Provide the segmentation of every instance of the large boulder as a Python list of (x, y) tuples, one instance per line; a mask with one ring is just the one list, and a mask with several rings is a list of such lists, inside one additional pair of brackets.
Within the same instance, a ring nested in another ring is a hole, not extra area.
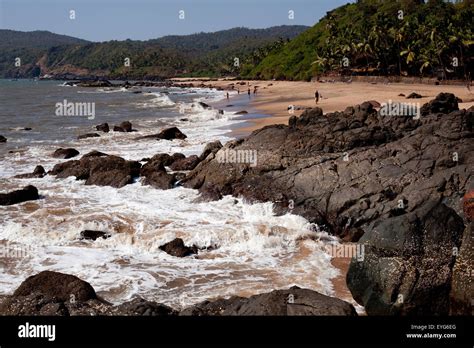
[(27, 201), (39, 199), (38, 191), (36, 187), (29, 185), (24, 188), (7, 193), (0, 193), (0, 205), (11, 205), (16, 204)]
[(79, 180), (86, 180), (85, 185), (111, 186), (118, 188), (133, 183), (135, 178), (139, 176), (141, 164), (135, 161), (127, 161), (120, 157), (108, 155), (110, 156), (91, 156), (83, 157), (79, 160), (74, 160), (58, 164), (54, 166), (50, 174), (55, 175), (59, 178), (65, 178), (70, 176), (74, 176)]
[(14, 292), (13, 296), (26, 296), (36, 292), (40, 293), (47, 297), (54, 297), (62, 301), (68, 301), (72, 298), (78, 301), (85, 301), (97, 298), (96, 294), (92, 286), (88, 283), (72, 275), (49, 271), (43, 271), (36, 275), (27, 278)]
[(183, 310), (179, 315), (218, 316), (356, 316), (357, 314), (353, 306), (346, 302), (339, 299), (323, 295), (315, 291), (293, 287), (287, 290), (276, 290), (269, 293), (255, 295), (249, 298), (235, 297), (228, 299), (222, 299), (211, 302), (207, 301), (190, 307)]
[(76, 156), (79, 155), (79, 151), (73, 148), (60, 148), (56, 150), (55, 150), (52, 156), (56, 158), (68, 159)]
[(439, 113), (448, 114), (454, 111), (459, 110), (458, 102), (458, 98), (454, 94), (450, 93), (440, 93), (435, 99), (428, 103), (422, 106), (421, 111), (421, 115), (424, 116), (431, 114), (435, 114)]
[(364, 307), (368, 315), (447, 315), (449, 311), (449, 295), (451, 286), (452, 268), (461, 245), (464, 228), (463, 220), (450, 208), (441, 203), (428, 202), (413, 212), (377, 221), (370, 226), (359, 242), (364, 246), (365, 253), (363, 261), (352, 259), (347, 276), (347, 284), (355, 300)]
[(0, 143), (4, 143), (7, 142), (7, 138), (3, 137), (5, 136), (0, 135)]

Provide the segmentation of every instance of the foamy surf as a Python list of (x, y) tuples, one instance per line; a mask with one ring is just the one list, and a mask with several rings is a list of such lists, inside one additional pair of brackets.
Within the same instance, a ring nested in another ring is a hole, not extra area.
[[(55, 148), (50, 142), (43, 144), (39, 141), (17, 153), (7, 154), (0, 162), (0, 182), (3, 190), (7, 191), (31, 184), (38, 188), (42, 199), (13, 206), (0, 207), (0, 242), (4, 247), (28, 251), (20, 258), (11, 257), (2, 259), (4, 271), (0, 275), (1, 293), (10, 294), (26, 277), (46, 269), (74, 274), (87, 281), (107, 300), (118, 303), (139, 296), (176, 307), (184, 307), (204, 300), (235, 295), (247, 296), (295, 285), (316, 290), (327, 295), (334, 295), (331, 279), (338, 275), (338, 270), (331, 265), (330, 258), (324, 251), (325, 242), (332, 239), (323, 232), (324, 238), (308, 228), (308, 221), (296, 215), (274, 216), (272, 203), (248, 204), (240, 199), (225, 197), (217, 202), (195, 203), (198, 191), (182, 188), (162, 191), (144, 185), (139, 181), (121, 188), (87, 186), (74, 178), (58, 179), (50, 176), (40, 179), (13, 179), (14, 174), (30, 172), (40, 163), (49, 171), (55, 164), (65, 161), (49, 156)], [(138, 132), (128, 133), (110, 132), (99, 137), (67, 142), (67, 146), (74, 147), (83, 155), (89, 151), (97, 150), (136, 161), (156, 154), (181, 152), (186, 155), (199, 154), (208, 142), (219, 140), (224, 143), (232, 139), (227, 134), (229, 127), (243, 121), (233, 120), (234, 114), (202, 107), (198, 101), (208, 102), (223, 99), (226, 93), (207, 89), (184, 90), (173, 88), (167, 94), (160, 92), (137, 94), (138, 103), (150, 103), (142, 108), (174, 110), (177, 117), (130, 118)], [(202, 249), (196, 257), (176, 258), (161, 251), (159, 247), (177, 237), (182, 238), (186, 245), (195, 245)], [(189, 137), (185, 140), (165, 141), (136, 140), (139, 136), (153, 134), (166, 125), (177, 125)], [(104, 231), (111, 234), (110, 238), (93, 242), (80, 240), (80, 232), (87, 229)], [(96, 90), (98, 96), (108, 92)], [(64, 145), (58, 139), (56, 147)]]

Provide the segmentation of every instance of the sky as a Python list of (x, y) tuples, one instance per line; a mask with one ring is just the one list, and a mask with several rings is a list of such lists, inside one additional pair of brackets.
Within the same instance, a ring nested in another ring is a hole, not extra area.
[[(0, 0), (0, 29), (8, 29), (24, 31), (45, 30), (93, 41), (123, 40), (127, 39), (140, 40), (152, 39), (168, 35), (183, 35), (201, 32), (211, 32), (235, 27), (264, 28), (279, 25), (305, 25), (312, 26), (330, 10), (352, 1), (348, 0)], [(70, 11), (75, 11), (75, 19), (70, 18)], [(179, 19), (180, 11), (184, 11), (184, 19)], [(293, 11), (294, 18), (290, 19), (290, 11)]]

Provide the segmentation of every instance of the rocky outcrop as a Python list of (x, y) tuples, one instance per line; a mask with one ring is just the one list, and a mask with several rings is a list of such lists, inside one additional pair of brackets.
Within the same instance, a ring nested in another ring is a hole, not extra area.
[(52, 156), (56, 158), (68, 159), (76, 156), (79, 155), (79, 151), (75, 150), (77, 149), (69, 148), (60, 148), (56, 150), (55, 150)]
[(3, 137), (5, 136), (0, 135), (0, 143), (6, 143), (7, 142), (7, 138)]
[(339, 299), (326, 296), (311, 290), (293, 287), (287, 290), (276, 290), (269, 293), (256, 295), (249, 298), (235, 297), (228, 299), (222, 299), (211, 302), (207, 301), (185, 309), (179, 315), (209, 316), (321, 316), (325, 315), (334, 316), (357, 316), (356, 311), (352, 305)]
[(13, 177), (23, 179), (36, 178), (41, 178), (45, 176), (46, 174), (45, 168), (40, 165), (37, 165), (32, 173), (22, 174), (20, 174)]
[(364, 261), (352, 260), (347, 276), (347, 284), (355, 300), (364, 306), (368, 315), (447, 315), (449, 311), (449, 294), (451, 286), (452, 268), (462, 241), (464, 229), (463, 221), (454, 210), (441, 203), (428, 202), (413, 212), (407, 214), (377, 221), (370, 226), (359, 242), (365, 246)]
[[(364, 228), (374, 221), (412, 212), (428, 201), (442, 201), (460, 214), (459, 200), (464, 193), (467, 183), (472, 180), (472, 169), (474, 165), (473, 120), (474, 111), (459, 110), (446, 114), (433, 114), (416, 119), (403, 116), (380, 116), (369, 102), (340, 112), (324, 115), (320, 108), (305, 111), (300, 117), (290, 117), (289, 126), (282, 125), (268, 126), (254, 132), (246, 139), (228, 143), (214, 155), (207, 156), (182, 182), (185, 187), (199, 189), (204, 195), (209, 189), (214, 197), (226, 195), (242, 196), (251, 201), (270, 201), (274, 203), (276, 213), (283, 214), (290, 211), (303, 216), (313, 223), (342, 238), (362, 235)], [(453, 95), (449, 100), (457, 100)]]
[(192, 246), (192, 247), (185, 246), (184, 242), (181, 238), (177, 238), (173, 240), (161, 246), (160, 245), (160, 249), (164, 251), (170, 255), (177, 257), (185, 257), (193, 254), (197, 254), (198, 250), (196, 246)]
[(29, 185), (24, 188), (7, 193), (0, 193), (0, 205), (11, 205), (21, 203), (27, 201), (35, 200), (39, 199), (38, 191), (36, 187)]
[(101, 131), (107, 133), (111, 130), (110, 129), (108, 123), (103, 123), (101, 124), (96, 126), (96, 130), (99, 131)]
[(127, 161), (120, 157), (108, 155), (110, 156), (85, 156), (78, 160), (74, 160), (65, 162), (55, 165), (48, 174), (55, 175), (59, 178), (65, 178), (70, 176), (74, 176), (79, 180), (86, 180), (84, 184), (88, 185), (109, 186), (119, 188), (134, 182), (134, 178), (139, 176), (141, 164), (135, 161)]
[(176, 127), (172, 127), (162, 130), (160, 133), (156, 134), (149, 135), (138, 138), (139, 139), (154, 139), (158, 140), (162, 139), (167, 140), (179, 139), (183, 140), (187, 138), (187, 136), (183, 133)]

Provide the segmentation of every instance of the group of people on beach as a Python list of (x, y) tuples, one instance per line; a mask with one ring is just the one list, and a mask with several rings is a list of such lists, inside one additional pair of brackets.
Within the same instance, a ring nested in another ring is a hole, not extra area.
[[(314, 95), (315, 103), (318, 104), (320, 99), (322, 99), (322, 95), (320, 94), (318, 90), (316, 90)], [(251, 92), (250, 83), (248, 83), (248, 88), (247, 93), (249, 98), (251, 98)], [(253, 93), (255, 95), (257, 94), (258, 86), (254, 86)], [(226, 95), (227, 100), (231, 99), (230, 98), (229, 92), (227, 92)], [(238, 94), (240, 94), (240, 89), (237, 89)], [(234, 89), (233, 86), (232, 89)]]

